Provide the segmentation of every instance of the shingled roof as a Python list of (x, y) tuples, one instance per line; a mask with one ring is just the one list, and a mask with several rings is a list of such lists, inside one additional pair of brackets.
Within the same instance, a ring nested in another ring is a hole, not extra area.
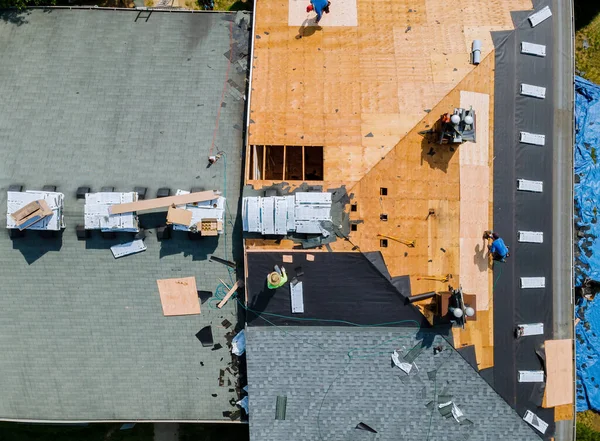
[[(540, 437), (517, 414), (437, 332), (413, 328), (289, 327), (249, 327), (247, 331), (248, 350), (247, 359), (250, 406), (250, 436), (252, 441), (287, 440), (396, 440), (400, 439), (441, 441), (484, 440), (536, 441)], [(396, 350), (405, 356), (421, 340), (426, 345), (414, 361), (415, 365), (408, 376), (391, 362), (391, 354)], [(461, 424), (451, 417), (443, 418), (437, 405), (452, 400), (464, 414)], [(287, 397), (285, 419), (275, 419), (277, 396)], [(355, 428), (361, 422), (377, 431), (377, 435)], [(435, 347), (442, 347), (442, 352), (434, 353)]]
[[(208, 253), (231, 259), (234, 243), (232, 222), (225, 222), (226, 235), (191, 242), (185, 233), (163, 241), (157, 240), (155, 227), (163, 214), (140, 216), (147, 231), (145, 252), (115, 260), (108, 248), (124, 239), (102, 239), (97, 231), (86, 241), (77, 241), (74, 226), (83, 223), (83, 202), (75, 197), (78, 186), (89, 186), (96, 192), (103, 186), (114, 186), (117, 191), (132, 191), (135, 185), (147, 187), (147, 198), (154, 197), (159, 187), (188, 190), (197, 186), (221, 190), (228, 199), (231, 217), (237, 214), (240, 180), (224, 176), (237, 176), (240, 172), (246, 70), (239, 62), (229, 66), (231, 40), (243, 52), (248, 53), (248, 16), (240, 27), (235, 14), (151, 12), (127, 11), (49, 9), (0, 14), (0, 191), (0, 207), (6, 208), (6, 189), (12, 183), (36, 190), (49, 183), (65, 194), (65, 230), (61, 237), (46, 239), (27, 230), (25, 237), (10, 241), (5, 229), (5, 215), (0, 217), (0, 279), (3, 283), (0, 298), (0, 419), (60, 421), (135, 420), (230, 421), (222, 412), (238, 409), (229, 400), (238, 397), (231, 386), (219, 387), (219, 372), (232, 360), (226, 346), (224, 318), (237, 325), (236, 301), (217, 311), (213, 300), (203, 304), (201, 315), (163, 317), (156, 279), (195, 276), (198, 289), (214, 292), (220, 278), (231, 280), (226, 266), (206, 261)], [(218, 351), (202, 346), (194, 334), (212, 322), (214, 342), (224, 347)], [(216, 148), (228, 154), (208, 170), (205, 165), (214, 133)]]

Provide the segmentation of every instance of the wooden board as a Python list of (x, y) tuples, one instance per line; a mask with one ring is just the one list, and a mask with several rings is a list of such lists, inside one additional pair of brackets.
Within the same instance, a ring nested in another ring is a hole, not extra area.
[(460, 278), (463, 291), (476, 294), (478, 298), (477, 306), (478, 310), (487, 310), (489, 306), (489, 283), (490, 271), (487, 255), (487, 242), (482, 239), (483, 232), (491, 228), (489, 224), (490, 197), (489, 142), (489, 94), (478, 93), (462, 90), (460, 94), (460, 107), (467, 109), (473, 106), (476, 116), (476, 142), (466, 142), (459, 147), (460, 180)]
[(159, 279), (157, 282), (164, 316), (190, 315), (201, 313), (197, 290), (195, 277), (187, 277), (185, 278)]
[(188, 210), (177, 208), (172, 206), (168, 208), (167, 217), (167, 224), (178, 224), (186, 226), (190, 225), (192, 218), (192, 212)]
[(493, 46), (490, 31), (513, 29), (511, 11), (531, 9), (531, 0), (482, 0), (457, 7), (455, 3), (432, 0), (356, 0), (357, 26), (343, 27), (354, 7), (344, 9), (344, 2), (332, 2), (330, 14), (324, 16), (320, 28), (301, 26), (312, 14), (305, 14), (306, 0), (259, 0), (256, 5), (253, 68), (250, 107), (249, 145), (324, 145), (325, 181), (342, 178), (343, 183), (350, 185), (358, 181), (394, 147), (413, 127), (469, 74), (479, 69), (468, 62), (473, 39), (482, 40), (482, 59), (492, 52)]
[(136, 212), (159, 208), (165, 208), (174, 205), (183, 205), (212, 200), (217, 198), (218, 194), (213, 191), (204, 191), (202, 192), (198, 192), (175, 196), (143, 200), (139, 200), (135, 202), (111, 205), (109, 209), (110, 209), (111, 214), (118, 214), (130, 212)]
[(556, 421), (571, 420), (574, 418), (574, 405), (572, 404), (567, 404), (563, 405), (557, 406), (555, 408), (555, 415), (554, 420)]
[(546, 367), (545, 407), (553, 407), (568, 404), (573, 404), (574, 387), (573, 354), (573, 341), (569, 339), (561, 340), (545, 340)]
[(225, 296), (217, 306), (220, 309), (225, 305), (230, 298), (237, 290), (240, 286), (240, 282), (236, 281), (235, 283), (227, 293)]

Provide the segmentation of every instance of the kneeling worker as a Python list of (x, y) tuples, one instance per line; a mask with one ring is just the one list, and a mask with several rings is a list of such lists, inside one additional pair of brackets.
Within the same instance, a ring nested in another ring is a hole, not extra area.
[(502, 238), (501, 239), (497, 233), (488, 230), (484, 234), (484, 239), (488, 239), (488, 249), (490, 254), (494, 260), (504, 262), (506, 261), (506, 258), (510, 256), (509, 250)]
[(282, 267), (280, 271), (279, 266), (275, 266), (275, 271), (271, 272), (267, 277), (267, 285), (269, 289), (276, 289), (284, 285), (288, 280), (287, 274), (286, 273), (285, 268)]

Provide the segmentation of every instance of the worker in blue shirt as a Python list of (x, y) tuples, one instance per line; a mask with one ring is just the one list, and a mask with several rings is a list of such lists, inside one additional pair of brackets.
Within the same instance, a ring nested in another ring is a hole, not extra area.
[(501, 239), (497, 233), (488, 230), (484, 234), (484, 239), (488, 239), (488, 249), (490, 254), (494, 260), (504, 262), (506, 261), (506, 258), (510, 256), (509, 250), (502, 238)]
[(311, 5), (307, 7), (307, 12), (314, 10), (317, 16), (316, 19), (316, 23), (318, 24), (322, 17), (323, 12), (329, 13), (329, 7), (331, 3), (327, 0), (310, 0)]

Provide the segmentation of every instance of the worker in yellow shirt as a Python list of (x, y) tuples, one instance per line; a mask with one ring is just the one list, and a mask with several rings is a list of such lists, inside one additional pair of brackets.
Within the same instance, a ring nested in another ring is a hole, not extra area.
[(267, 285), (269, 289), (276, 289), (284, 285), (288, 280), (288, 278), (284, 267), (280, 268), (276, 265), (273, 272), (269, 273), (267, 277)]

